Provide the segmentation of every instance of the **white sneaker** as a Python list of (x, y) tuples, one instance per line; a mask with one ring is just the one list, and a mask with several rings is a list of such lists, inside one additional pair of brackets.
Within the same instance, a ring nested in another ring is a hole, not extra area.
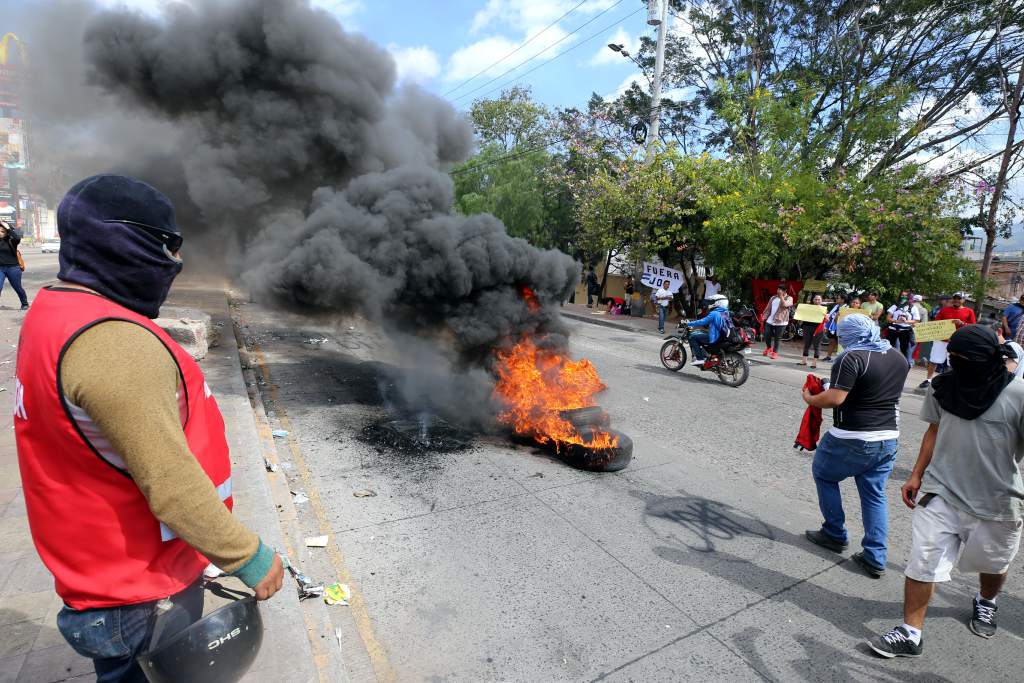
[(701, 359), (695, 359), (690, 362), (690, 365), (697, 366), (702, 366), (705, 362), (705, 360)]

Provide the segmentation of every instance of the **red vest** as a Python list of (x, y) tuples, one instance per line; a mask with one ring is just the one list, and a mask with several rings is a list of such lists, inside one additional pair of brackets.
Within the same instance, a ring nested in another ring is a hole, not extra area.
[(23, 488), (33, 540), (43, 562), (55, 577), (57, 592), (71, 608), (81, 609), (134, 604), (174, 595), (195, 581), (209, 561), (155, 519), (143, 495), (101, 435), (93, 431), (85, 414), (64, 400), (58, 381), (62, 354), (77, 336), (97, 323), (110, 320), (133, 322), (152, 332), (171, 352), (182, 376), (179, 394), (184, 432), (190, 449), (230, 509), (230, 462), (222, 415), (196, 362), (154, 322), (98, 295), (85, 292), (42, 289), (25, 318), (19, 340), (16, 375), (15, 432)]

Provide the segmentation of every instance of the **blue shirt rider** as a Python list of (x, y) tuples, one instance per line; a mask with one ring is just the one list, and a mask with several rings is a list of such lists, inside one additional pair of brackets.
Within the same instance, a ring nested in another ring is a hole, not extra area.
[(693, 357), (692, 365), (702, 365), (707, 357), (705, 347), (716, 342), (728, 334), (728, 328), (733, 324), (728, 310), (728, 298), (719, 294), (709, 300), (711, 309), (707, 316), (699, 320), (688, 322), (686, 327), (706, 327), (707, 331), (700, 330), (689, 333), (689, 343)]

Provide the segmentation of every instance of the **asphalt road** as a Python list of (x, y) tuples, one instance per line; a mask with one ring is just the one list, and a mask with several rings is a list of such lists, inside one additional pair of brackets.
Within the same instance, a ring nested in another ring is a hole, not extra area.
[[(965, 624), (976, 587), (968, 576), (939, 588), (925, 632), (925, 656), (918, 660), (881, 661), (864, 648), (863, 640), (901, 620), (902, 565), (908, 555), (910, 514), (898, 500), (898, 488), (910, 470), (922, 432), (919, 396), (904, 396), (901, 452), (890, 486), (890, 573), (880, 581), (867, 578), (847, 559), (807, 544), (802, 531), (820, 524), (808, 456), (791, 448), (804, 409), (798, 393), (804, 375), (794, 367), (755, 365), (747, 385), (734, 390), (688, 368), (675, 375), (658, 365), (659, 337), (574, 323), (573, 352), (592, 360), (609, 387), (601, 399), (616, 426), (634, 438), (634, 462), (620, 474), (593, 474), (573, 470), (534, 450), (488, 436), (466, 452), (412, 457), (373, 448), (356, 438), (364, 425), (386, 413), (379, 390), (397, 351), (364, 321), (309, 320), (240, 301), (234, 310), (271, 426), (291, 431), (279, 453), (291, 487), (312, 499), (296, 508), (310, 535), (330, 531), (330, 563), (319, 549), (304, 556), (306, 571), (326, 579), (333, 570), (355, 588), (353, 607), (334, 610), (349, 681), (391, 677), (401, 681), (661, 681), (700, 680), (1017, 681), (1024, 666), (1024, 585), (1018, 561), (999, 601), (1000, 634), (989, 642), (972, 635)], [(37, 285), (55, 277), (56, 257), (29, 253), (26, 280)], [(843, 486), (854, 546), (859, 536), (859, 507), (853, 483)], [(5, 287), (0, 306), (16, 308), (17, 298)], [(352, 495), (369, 488), (375, 497)]]
[[(791, 448), (804, 408), (798, 392), (805, 376), (794, 367), (754, 365), (748, 384), (734, 390), (688, 368), (676, 375), (659, 367), (660, 338), (575, 322), (572, 351), (593, 361), (609, 387), (601, 399), (617, 427), (633, 437), (635, 461), (620, 474), (578, 472), (527, 447), (485, 437), (467, 452), (414, 457), (379, 451), (356, 439), (362, 426), (384, 414), (379, 388), (396, 350), (363, 321), (312, 321), (242, 303), (235, 317), (263, 375), (260, 386), (272, 423), (290, 428), (291, 452), (303, 461), (292, 468), (293, 486), (317, 493), (309, 523), (328, 527), (362, 603), (360, 637), (375, 651), (375, 670), (393, 672), (402, 681), (570, 681), (789, 680), (976, 681), (1018, 680), (1024, 661), (1024, 584), (1017, 562), (1000, 602), (998, 638), (985, 642), (965, 627), (976, 586), (969, 576), (939, 588), (925, 632), (925, 657), (918, 660), (881, 661), (862, 644), (867, 637), (901, 622), (902, 568), (909, 550), (910, 513), (899, 501), (898, 489), (910, 471), (921, 435), (920, 396), (905, 395), (900, 456), (890, 484), (890, 572), (881, 581), (866, 577), (848, 558), (860, 541), (860, 509), (852, 481), (844, 486), (853, 545), (842, 557), (807, 544), (802, 532), (820, 524), (808, 456)], [(354, 497), (361, 489), (372, 489), (376, 497)]]

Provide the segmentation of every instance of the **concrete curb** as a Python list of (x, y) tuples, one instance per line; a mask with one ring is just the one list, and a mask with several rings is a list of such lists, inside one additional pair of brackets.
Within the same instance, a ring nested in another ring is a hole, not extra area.
[(642, 334), (647, 333), (647, 330), (625, 324), (581, 314), (575, 312), (563, 310), (561, 314), (563, 317), (596, 325)]

